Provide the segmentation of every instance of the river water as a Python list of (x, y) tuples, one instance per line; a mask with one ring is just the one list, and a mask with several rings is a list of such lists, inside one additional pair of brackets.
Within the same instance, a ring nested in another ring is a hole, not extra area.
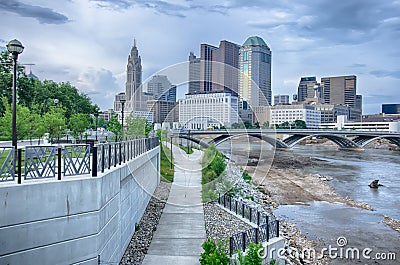
[[(400, 152), (372, 149), (367, 149), (363, 152), (353, 152), (341, 151), (334, 147), (312, 146), (297, 146), (290, 152), (276, 152), (275, 156), (307, 156), (324, 160), (322, 163), (303, 169), (309, 173), (317, 173), (334, 179), (328, 183), (342, 196), (347, 196), (356, 201), (366, 202), (373, 207), (375, 211), (370, 211), (347, 206), (341, 203), (311, 202), (307, 205), (282, 205), (274, 212), (278, 217), (292, 222), (310, 239), (319, 242), (316, 249), (330, 246), (340, 248), (337, 243), (338, 238), (345, 237), (348, 242), (343, 248), (345, 252), (347, 248), (356, 248), (362, 251), (368, 247), (373, 251), (368, 256), (374, 257), (375, 253), (396, 253), (396, 260), (374, 260), (362, 257), (358, 260), (353, 260), (346, 257), (342, 259), (334, 258), (330, 264), (400, 264), (400, 234), (383, 223), (383, 214), (400, 220)], [(376, 190), (369, 188), (368, 183), (378, 178), (383, 186)], [(253, 144), (251, 148), (259, 150), (259, 146)], [(221, 149), (227, 149), (223, 145)]]

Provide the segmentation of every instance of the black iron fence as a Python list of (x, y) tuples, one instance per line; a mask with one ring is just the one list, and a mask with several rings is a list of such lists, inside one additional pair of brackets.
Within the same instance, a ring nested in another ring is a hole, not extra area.
[(243, 232), (240, 232), (231, 236), (229, 243), (229, 249), (230, 255), (232, 255), (240, 250), (244, 252), (248, 248), (251, 242), (257, 244), (267, 242), (272, 238), (279, 237), (279, 220), (275, 220), (272, 216), (269, 216), (267, 212), (263, 211), (258, 208), (249, 205), (242, 201), (227, 195), (223, 195), (218, 197), (218, 203), (225, 208), (233, 212), (237, 215), (248, 220), (253, 224), (257, 225), (257, 228), (252, 228)]
[(160, 141), (156, 138), (150, 138), (138, 139), (122, 142), (101, 144), (92, 146), (84, 144), (57, 146), (27, 146), (23, 149), (15, 150), (15, 147), (0, 147), (0, 182), (9, 182), (17, 180), (18, 185), (22, 183), (22, 178), (26, 180), (48, 178), (56, 178), (61, 181), (62, 176), (74, 176), (87, 174), (91, 173), (94, 178), (101, 172), (126, 162), (158, 146)]
[(237, 233), (231, 236), (229, 242), (229, 252), (230, 256), (231, 256), (239, 251), (245, 252), (249, 247), (251, 242), (257, 244), (267, 242), (272, 238), (279, 237), (279, 220), (267, 220), (267, 223), (261, 225), (255, 228), (252, 228), (245, 231)]

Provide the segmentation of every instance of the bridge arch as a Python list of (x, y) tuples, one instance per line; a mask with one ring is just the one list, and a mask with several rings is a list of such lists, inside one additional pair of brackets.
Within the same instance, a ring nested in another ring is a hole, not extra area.
[(358, 136), (352, 140), (356, 143), (362, 147), (362, 148), (364, 147), (371, 142), (375, 140), (381, 139), (385, 139), (388, 140), (394, 144), (395, 144), (400, 147), (400, 136), (387, 135), (379, 136), (366, 136), (362, 135), (364, 136)]
[(196, 138), (187, 136), (188, 135), (179, 135), (178, 138), (186, 139), (200, 145), (201, 146), (205, 148), (208, 148), (209, 144), (206, 142)]
[(294, 146), (300, 142), (306, 139), (319, 136), (319, 137), (323, 137), (331, 141), (337, 145), (341, 148), (361, 148), (361, 146), (349, 139), (343, 136), (338, 135), (326, 134), (319, 134), (301, 135), (295, 134), (283, 140), (283, 142), (289, 146), (289, 147), (293, 147)]
[(260, 133), (243, 133), (239, 134), (229, 135), (224, 134), (217, 137), (210, 141), (209, 143), (213, 143), (216, 145), (218, 145), (233, 138), (234, 138), (242, 136), (251, 136), (259, 139), (264, 141), (268, 143), (276, 148), (284, 149), (287, 148), (291, 148), (288, 145), (280, 140), (270, 136)]

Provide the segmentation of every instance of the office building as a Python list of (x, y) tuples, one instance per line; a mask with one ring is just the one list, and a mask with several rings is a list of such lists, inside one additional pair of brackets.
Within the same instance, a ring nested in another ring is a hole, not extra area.
[(188, 81), (189, 79), (188, 88), (188, 94), (193, 94), (200, 93), (200, 59), (195, 56), (193, 52), (190, 52), (189, 59), (189, 72)]
[(154, 100), (162, 100), (175, 102), (176, 100), (176, 86), (172, 85), (171, 83), (165, 75), (154, 75), (147, 83), (147, 93), (151, 95)]
[(369, 121), (356, 122), (348, 121), (345, 116), (338, 116), (338, 121), (334, 123), (320, 124), (319, 128), (324, 129), (348, 130), (374, 131), (383, 131), (399, 133), (400, 131), (400, 121), (375, 121), (377, 122)]
[[(207, 44), (201, 44), (200, 69), (200, 93), (208, 93), (223, 92), (230, 93), (234, 95), (238, 94), (238, 89), (239, 45), (225, 40), (223, 40), (218, 47)], [(195, 65), (192, 67), (193, 72), (197, 68), (195, 55), (191, 57)], [(192, 78), (196, 78), (194, 73)], [(190, 74), (190, 68), (189, 70), (189, 76)]]
[(257, 106), (272, 105), (271, 76), (271, 51), (270, 49), (263, 39), (257, 36), (252, 36), (245, 41), (240, 49), (239, 62), (240, 67), (239, 82), (239, 91), (240, 101), (246, 101), (250, 107)]
[(271, 113), (270, 122), (271, 125), (280, 125), (283, 123), (287, 122), (292, 125), (296, 120), (303, 120), (306, 124), (307, 128), (318, 128), (321, 122), (321, 113), (319, 110), (315, 110), (315, 107), (311, 105), (298, 104), (296, 105), (280, 105), (272, 106), (270, 112)]
[(140, 97), (141, 92), (142, 80), (142, 71), (141, 58), (139, 54), (139, 52), (136, 45), (136, 40), (134, 40), (134, 44), (128, 57), (127, 69), (126, 92), (126, 99), (127, 101), (131, 101), (140, 100), (140, 98), (136, 98), (136, 97)]
[(168, 122), (168, 123), (177, 121), (178, 120), (176, 116), (174, 115), (176, 114), (175, 110), (176, 102), (164, 100), (149, 100), (148, 102), (147, 100), (147, 105), (148, 111), (153, 113), (153, 122), (162, 124), (163, 123)]
[(357, 78), (354, 74), (349, 76), (345, 76), (329, 77), (321, 78), (321, 84), (323, 91), (323, 99), (326, 104), (335, 104), (349, 106), (350, 108), (350, 120), (356, 121), (361, 119), (362, 112), (362, 97), (356, 94), (357, 90)]
[[(313, 87), (317, 86), (318, 83), (317, 82), (316, 77), (301, 77), (298, 87), (297, 100), (299, 102), (303, 102), (307, 99), (305, 98), (313, 98), (315, 95), (315, 88)], [(318, 93), (317, 96), (320, 97), (319, 95), (320, 93), (316, 92)]]
[(387, 114), (400, 114), (400, 104), (382, 104), (382, 113)]
[(289, 95), (275, 95), (274, 98), (274, 105), (285, 104), (289, 104)]
[(222, 126), (229, 127), (234, 123), (238, 123), (238, 97), (231, 94), (222, 92), (220, 93), (190, 94), (185, 95), (185, 98), (179, 100), (179, 122), (181, 127), (192, 130), (204, 130), (211, 126), (214, 127), (220, 127)]
[(332, 123), (337, 122), (337, 117), (340, 116), (346, 116), (349, 120), (350, 118), (350, 107), (341, 105), (333, 104), (315, 104), (315, 109), (321, 112), (321, 123)]

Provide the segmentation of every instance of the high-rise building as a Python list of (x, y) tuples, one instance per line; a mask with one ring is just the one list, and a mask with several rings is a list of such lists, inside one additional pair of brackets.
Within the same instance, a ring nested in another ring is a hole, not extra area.
[(119, 112), (121, 112), (122, 108), (121, 99), (125, 99), (126, 97), (125, 92), (121, 92), (116, 95), (115, 94), (114, 105), (114, 111), (118, 113)]
[(271, 51), (270, 49), (263, 39), (257, 36), (252, 36), (246, 40), (240, 49), (239, 62), (240, 67), (239, 88), (240, 101), (246, 101), (250, 106), (260, 106), (271, 105), (272, 94), (271, 87)]
[(285, 104), (289, 104), (289, 95), (275, 95), (274, 98), (274, 105)]
[(154, 75), (147, 83), (147, 93), (151, 95), (152, 95), (153, 99), (158, 100), (163, 100), (175, 102), (176, 100), (176, 86), (172, 85), (171, 83), (165, 75)]
[(201, 44), (200, 69), (200, 92), (203, 93), (225, 92), (233, 94), (238, 94), (238, 69), (239, 45), (225, 40), (223, 40), (218, 47), (207, 44)]
[(141, 58), (139, 54), (138, 50), (136, 46), (136, 40), (134, 40), (134, 44), (128, 57), (127, 70), (126, 93), (126, 99), (127, 101), (138, 100), (134, 97), (139, 96), (139, 98), (141, 93), (142, 77), (142, 71)]
[(321, 84), (323, 91), (323, 96), (325, 104), (337, 104), (346, 106), (350, 107), (350, 120), (356, 121), (361, 119), (362, 111), (362, 97), (356, 94), (357, 90), (357, 78), (354, 74), (349, 76), (345, 76), (329, 77), (321, 78)]
[(400, 114), (400, 104), (382, 104), (382, 113), (387, 114)]
[(301, 79), (298, 86), (297, 101), (300, 102), (304, 102), (306, 98), (311, 98), (315, 96), (314, 86), (318, 84), (317, 83), (316, 77), (301, 77)]
[(174, 122), (178, 120), (174, 109), (176, 106), (176, 102), (164, 100), (149, 100), (148, 99), (147, 104), (148, 111), (153, 113), (154, 114), (153, 121), (156, 123)]
[(193, 94), (200, 93), (200, 59), (195, 56), (193, 52), (190, 52), (189, 59), (189, 77), (188, 90), (188, 94)]

